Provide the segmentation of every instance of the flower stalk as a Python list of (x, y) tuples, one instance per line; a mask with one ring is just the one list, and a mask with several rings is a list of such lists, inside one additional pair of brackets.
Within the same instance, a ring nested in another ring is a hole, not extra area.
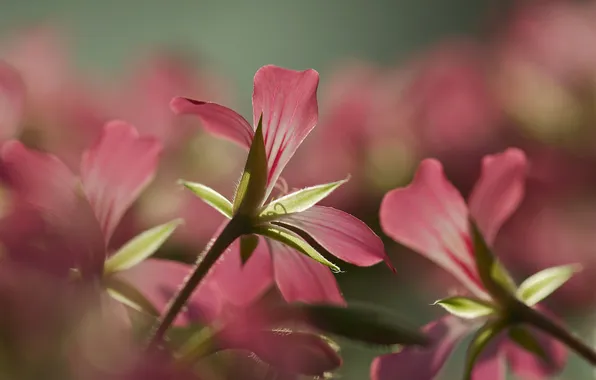
[(199, 256), (195, 265), (193, 272), (188, 276), (180, 290), (168, 305), (166, 311), (160, 319), (149, 340), (149, 345), (154, 346), (162, 341), (165, 334), (187, 302), (194, 291), (205, 277), (213, 266), (231, 244), (238, 238), (249, 231), (250, 224), (242, 217), (236, 216), (229, 221), (222, 231), (220, 235), (211, 242)]
[(550, 335), (566, 345), (570, 349), (574, 351), (580, 356), (592, 365), (596, 367), (596, 351), (581, 340), (575, 335), (555, 321), (543, 314), (520, 303), (515, 309), (516, 317), (525, 323), (537, 328)]

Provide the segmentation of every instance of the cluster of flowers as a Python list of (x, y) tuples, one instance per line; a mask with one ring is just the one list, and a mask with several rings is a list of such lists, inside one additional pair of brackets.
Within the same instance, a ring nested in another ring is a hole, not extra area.
[[(595, 304), (589, 256), (590, 236), (579, 236), (578, 217), (561, 217), (569, 211), (568, 201), (590, 185), (590, 135), (595, 54), (580, 43), (596, 36), (596, 8), (586, 4), (552, 2), (515, 8), (493, 44), (451, 43), (416, 61), (406, 70), (385, 70), (366, 65), (351, 67), (336, 78), (320, 123), (317, 97), (319, 73), (264, 66), (254, 77), (252, 124), (226, 106), (193, 99), (222, 97), (212, 90), (221, 86), (209, 75), (197, 76), (176, 60), (161, 58), (141, 73), (138, 82), (100, 96), (79, 83), (47, 30), (36, 31), (15, 44), (0, 61), (0, 105), (1, 255), (0, 378), (139, 379), (288, 379), (332, 377), (342, 363), (338, 347), (327, 335), (398, 348), (371, 363), (371, 379), (434, 379), (457, 343), (472, 333), (463, 376), (469, 379), (504, 379), (508, 367), (520, 377), (546, 378), (564, 367), (568, 348), (596, 365), (595, 351), (564, 328), (540, 302), (573, 277), (580, 263), (587, 269), (573, 278), (561, 302), (578, 307)], [(449, 314), (419, 330), (401, 324), (373, 306), (347, 304), (332, 272), (341, 272), (332, 257), (363, 268), (384, 262), (394, 270), (382, 240), (364, 222), (340, 209), (363, 213), (353, 206), (382, 199), (378, 215), (385, 235), (430, 259), (458, 280), (467, 293), (437, 301)], [(517, 285), (492, 251), (504, 252), (503, 261), (541, 270)], [(201, 249), (211, 239), (194, 264), (171, 260), (160, 247)], [(239, 170), (243, 173), (233, 194), (222, 195), (213, 188), (229, 188)], [(460, 189), (471, 189), (468, 202), (444, 174), (443, 163)], [(245, 161), (242, 152), (208, 135), (232, 141), (249, 152)], [(281, 176), (283, 170), (302, 190), (290, 191)], [(496, 239), (498, 230), (519, 209), (501, 240)], [(544, 223), (527, 223), (548, 206)], [(317, 124), (322, 124), (299, 152), (298, 148)], [(402, 186), (416, 166), (412, 184)], [(337, 208), (316, 205), (324, 199)], [(193, 128), (197, 117), (203, 130)]]

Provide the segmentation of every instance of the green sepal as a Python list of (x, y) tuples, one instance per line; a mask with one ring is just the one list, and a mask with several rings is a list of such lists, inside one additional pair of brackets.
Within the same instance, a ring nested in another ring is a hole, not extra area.
[(478, 358), (488, 345), (506, 326), (505, 322), (500, 320), (489, 321), (478, 330), (474, 335), (471, 342), (468, 347), (466, 355), (464, 378), (466, 380), (471, 380), (471, 377), (474, 366)]
[(167, 223), (154, 227), (139, 234), (128, 242), (115, 253), (105, 261), (104, 268), (104, 275), (109, 275), (113, 273), (128, 269), (140, 263), (155, 253), (172, 234), (178, 226), (183, 223), (183, 219), (176, 219)]
[(265, 145), (262, 133), (262, 115), (261, 115), (249, 152), (245, 168), (236, 191), (233, 203), (233, 215), (240, 214), (252, 216), (259, 210), (265, 199), (267, 187), (268, 171), (268, 166)]
[(533, 306), (547, 297), (568, 281), (574, 274), (581, 270), (581, 266), (576, 264), (548, 268), (536, 273), (525, 280), (518, 288), (516, 294), (518, 298), (528, 306)]
[(209, 187), (199, 183), (189, 182), (190, 181), (179, 180), (178, 182), (194, 193), (198, 197), (206, 203), (211, 206), (216, 210), (228, 218), (231, 219), (233, 215), (233, 206), (231, 202), (226, 198), (213, 189)]
[(244, 235), (240, 237), (240, 247), (241, 265), (245, 265), (257, 247), (259, 243), (259, 237), (253, 234), (248, 235)]
[(113, 298), (123, 304), (135, 310), (155, 317), (159, 317), (160, 313), (154, 305), (138, 289), (124, 279), (117, 276), (110, 276), (104, 279), (104, 285), (106, 288), (108, 294)]
[(338, 266), (328, 260), (314, 248), (306, 242), (298, 235), (286, 228), (276, 225), (267, 224), (254, 227), (253, 233), (264, 236), (282, 243), (308, 256), (318, 262), (329, 267), (333, 271), (337, 273), (342, 271)]
[(473, 221), (470, 221), (470, 227), (474, 251), (474, 256), (479, 276), (486, 290), (497, 300), (506, 302), (515, 297), (516, 287), (515, 283), (504, 267), (492, 252), (488, 246), (477, 226)]
[(464, 319), (473, 319), (490, 315), (495, 313), (496, 311), (493, 305), (484, 301), (461, 296), (455, 296), (436, 301), (433, 305), (439, 305), (451, 314)]
[(316, 204), (320, 201), (328, 196), (335, 190), (349, 180), (349, 178), (340, 181), (308, 187), (286, 195), (270, 202), (259, 214), (259, 222), (273, 220), (282, 215), (300, 212), (308, 209)]

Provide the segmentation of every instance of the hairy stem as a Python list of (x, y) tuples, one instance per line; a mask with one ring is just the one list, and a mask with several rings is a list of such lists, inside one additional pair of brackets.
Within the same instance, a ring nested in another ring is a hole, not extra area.
[(224, 228), (217, 238), (212, 241), (205, 249), (198, 258), (194, 271), (186, 279), (181, 289), (170, 302), (165, 313), (160, 319), (149, 340), (151, 347), (161, 342), (165, 334), (189, 299), (194, 291), (207, 274), (212, 267), (230, 245), (239, 237), (244, 234), (246, 225), (242, 219), (233, 218)]
[(519, 309), (520, 315), (525, 322), (545, 332), (563, 343), (592, 365), (596, 367), (596, 351), (560, 324), (537, 311), (528, 307)]

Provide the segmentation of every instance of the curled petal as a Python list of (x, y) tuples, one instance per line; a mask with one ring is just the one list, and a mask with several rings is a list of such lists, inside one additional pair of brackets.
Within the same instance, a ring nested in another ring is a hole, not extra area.
[(286, 301), (291, 302), (320, 303), (345, 304), (337, 283), (332, 273), (328, 268), (312, 259), (281, 243), (268, 240), (268, 244), (270, 244), (273, 258), (274, 277), (280, 291)]
[(540, 344), (546, 355), (550, 359), (549, 363), (544, 362), (542, 359), (520, 347), (511, 341), (507, 341), (504, 345), (504, 351), (513, 372), (517, 375), (526, 379), (537, 380), (552, 376), (558, 373), (564, 367), (567, 357), (567, 350), (563, 344), (542, 332), (535, 329), (529, 328)]
[(15, 136), (22, 118), (24, 109), (25, 93), (25, 87), (22, 79), (18, 72), (10, 66), (0, 61), (0, 141), (6, 140)]
[(319, 75), (315, 70), (295, 71), (269, 65), (258, 70), (254, 78), (253, 107), (253, 125), (257, 125), (262, 114), (263, 132), (268, 161), (268, 195), (275, 184), (283, 169), (298, 147), (318, 122), (318, 109), (316, 93), (319, 81)]
[(379, 356), (373, 360), (371, 367), (371, 380), (392, 380), (398, 378), (424, 380), (433, 380), (439, 372), (456, 345), (474, 326), (464, 324), (454, 316), (446, 316), (425, 326), (423, 330), (431, 340), (431, 345), (425, 348), (407, 347), (396, 353)]
[(243, 265), (240, 253), (240, 240), (238, 239), (232, 244), (218, 261), (208, 276), (208, 280), (215, 283), (222, 293), (226, 300), (234, 305), (241, 306), (250, 304), (265, 292), (273, 284), (273, 272), (270, 253), (264, 238), (259, 238), (259, 242), (248, 260)]
[(527, 168), (527, 161), (523, 152), (519, 149), (511, 148), (501, 154), (484, 156), (482, 164), (482, 173), (471, 194), (469, 202), (470, 212), (478, 225), (488, 243), (492, 244), (499, 229), (517, 208), (523, 197), (524, 189), (524, 184)]
[(161, 145), (156, 139), (148, 137), (140, 137), (134, 127), (122, 121), (112, 121), (106, 125), (100, 138), (94, 146), (83, 154), (81, 165), (81, 176), (85, 193), (98, 219), (105, 237), (105, 241), (108, 242), (117, 225), (125, 212), (149, 183), (152, 179), (157, 168), (159, 154), (161, 150)]
[(333, 208), (320, 206), (314, 206), (304, 211), (283, 216), (279, 220), (302, 230), (335, 256), (349, 263), (360, 266), (371, 266), (384, 260), (391, 266), (382, 241), (367, 225), (355, 217), (342, 211)]
[(254, 132), (249, 123), (240, 115), (234, 111), (228, 108), (215, 103), (193, 100), (188, 98), (176, 97), (171, 101), (170, 106), (173, 111), (177, 114), (192, 114), (197, 116), (201, 121), (205, 129), (213, 134), (230, 140), (238, 144), (242, 147), (249, 149), (254, 135)]
[(410, 248), (428, 258), (452, 274), (473, 293), (484, 298), (486, 294), (479, 278), (471, 249), (468, 222), (468, 210), (463, 198), (451, 183), (445, 178), (442, 165), (434, 159), (426, 159), (421, 163), (412, 183), (407, 187), (393, 190), (386, 194), (382, 202), (380, 212), (380, 221), (384, 232), (396, 241)]

